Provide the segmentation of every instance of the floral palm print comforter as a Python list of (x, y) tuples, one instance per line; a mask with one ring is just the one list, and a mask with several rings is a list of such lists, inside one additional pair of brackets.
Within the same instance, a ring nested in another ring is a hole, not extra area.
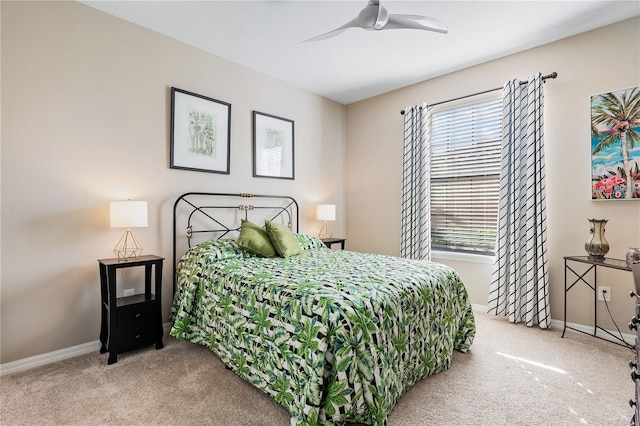
[(170, 335), (209, 347), (239, 376), (271, 396), (290, 411), (292, 425), (342, 424), (348, 421), (372, 425), (383, 425), (398, 399), (420, 379), (451, 367), (453, 349), (466, 352), (472, 343), (475, 333), (475, 322), (466, 290), (455, 271), (441, 264), (377, 255), (328, 249), (316, 238), (298, 235), (304, 253), (288, 258), (259, 258), (238, 247), (234, 240), (216, 240), (199, 245), (184, 255), (177, 269), (178, 284), (172, 307), (174, 322)]

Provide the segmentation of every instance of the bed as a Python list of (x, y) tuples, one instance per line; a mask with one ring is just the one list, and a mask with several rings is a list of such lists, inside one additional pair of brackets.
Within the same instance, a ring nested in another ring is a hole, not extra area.
[[(465, 287), (454, 270), (442, 264), (378, 255), (329, 249), (318, 238), (297, 233), (298, 205), (291, 197), (190, 193), (179, 197), (174, 206), (174, 259), (176, 283), (171, 311), (173, 320), (172, 336), (206, 346), (240, 377), (268, 394), (289, 411), (292, 425), (341, 424), (351, 422), (383, 426), (398, 399), (418, 381), (450, 367), (454, 349), (465, 353), (472, 344), (475, 333), (475, 322)], [(255, 213), (268, 223), (286, 224), (300, 247), (300, 253), (286, 257), (261, 257), (239, 246), (235, 235)], [(188, 247), (178, 263), (178, 233), (186, 229)], [(232, 211), (223, 221), (217, 213), (225, 209)], [(185, 228), (177, 224), (181, 217), (187, 221)], [(180, 213), (181, 206), (187, 206), (187, 213)], [(204, 238), (199, 242), (193, 241), (196, 235)]]

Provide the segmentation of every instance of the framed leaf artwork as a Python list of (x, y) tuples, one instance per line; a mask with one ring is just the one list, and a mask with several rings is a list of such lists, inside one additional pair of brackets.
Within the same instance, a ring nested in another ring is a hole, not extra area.
[(231, 104), (204, 96), (172, 87), (171, 92), (171, 105), (170, 168), (215, 173), (230, 174), (230, 144)]

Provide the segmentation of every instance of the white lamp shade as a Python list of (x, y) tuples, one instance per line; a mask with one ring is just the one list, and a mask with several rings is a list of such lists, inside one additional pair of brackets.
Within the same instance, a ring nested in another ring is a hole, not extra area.
[(316, 212), (316, 219), (326, 221), (335, 221), (336, 217), (336, 206), (329, 204), (321, 204), (317, 205)]
[(147, 201), (114, 201), (110, 203), (110, 227), (115, 228), (148, 227), (148, 216)]

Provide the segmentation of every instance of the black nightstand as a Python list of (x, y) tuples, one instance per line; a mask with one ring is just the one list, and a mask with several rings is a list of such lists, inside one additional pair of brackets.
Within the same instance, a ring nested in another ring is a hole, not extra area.
[[(163, 345), (163, 334), (161, 310), (161, 295), (163, 258), (153, 255), (144, 255), (137, 259), (121, 261), (115, 258), (98, 260), (99, 264), (101, 288), (101, 318), (100, 341), (100, 353), (109, 352), (108, 364), (116, 363), (118, 354), (155, 343), (157, 349), (161, 349)], [(127, 268), (145, 266), (145, 293), (116, 299), (116, 271), (121, 268)], [(155, 268), (155, 286), (153, 294), (151, 289), (152, 277), (152, 268)]]
[(346, 239), (342, 238), (324, 238), (326, 239), (322, 239), (323, 243), (329, 248), (334, 244), (335, 244), (339, 243), (341, 246), (341, 250), (345, 250), (345, 245)]

